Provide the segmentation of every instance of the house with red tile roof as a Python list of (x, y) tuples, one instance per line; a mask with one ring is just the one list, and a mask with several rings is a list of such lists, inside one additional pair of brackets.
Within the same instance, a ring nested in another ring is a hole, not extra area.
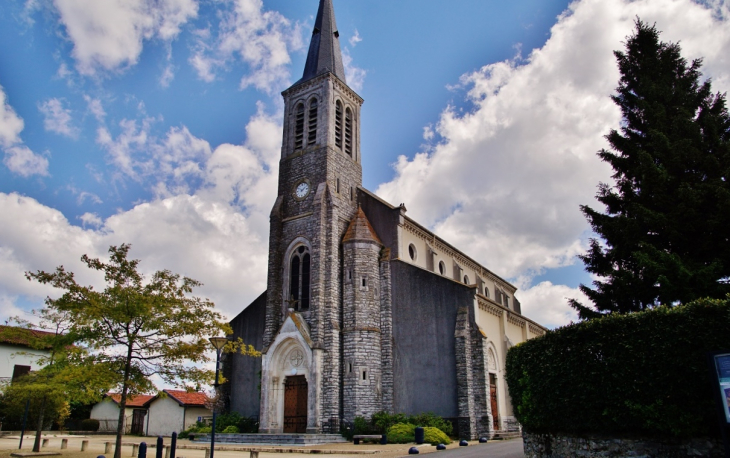
[(207, 396), (200, 392), (190, 392), (182, 390), (165, 390), (147, 402), (148, 413), (146, 429), (146, 436), (169, 436), (174, 432), (180, 432), (195, 424), (199, 420), (212, 416), (212, 411), (205, 407)]
[(38, 363), (39, 359), (50, 354), (45, 349), (39, 349), (31, 347), (31, 340), (36, 340), (45, 336), (52, 336), (55, 334), (49, 332), (5, 325), (0, 325), (0, 381), (9, 381), (14, 378), (25, 374), (33, 370), (37, 370), (41, 367)]
[[(156, 397), (154, 396), (141, 394), (128, 396), (125, 408), (124, 422), (126, 434), (143, 434), (145, 429), (146, 424), (145, 420), (148, 412), (147, 403)], [(92, 408), (90, 418), (99, 420), (100, 424), (99, 431), (106, 432), (116, 432), (119, 418), (119, 405), (121, 401), (121, 394), (117, 393), (108, 393), (103, 399)]]

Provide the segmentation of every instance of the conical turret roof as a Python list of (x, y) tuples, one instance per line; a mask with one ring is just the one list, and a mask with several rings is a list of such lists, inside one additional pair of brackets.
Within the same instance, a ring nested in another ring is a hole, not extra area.
[(344, 68), (342, 61), (341, 51), (339, 41), (339, 33), (337, 30), (332, 0), (320, 0), (319, 7), (311, 40), (303, 76), (299, 83), (306, 81), (326, 72), (331, 72), (341, 80), (346, 83)]
[(354, 241), (374, 241), (381, 245), (383, 244), (378, 237), (362, 209), (359, 207), (357, 212), (351, 221), (347, 230), (343, 238), (343, 243)]

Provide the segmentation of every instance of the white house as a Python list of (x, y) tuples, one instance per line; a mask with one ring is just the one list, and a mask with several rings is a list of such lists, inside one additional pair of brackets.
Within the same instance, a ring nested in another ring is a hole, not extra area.
[(157, 396), (147, 402), (148, 412), (146, 435), (151, 436), (169, 436), (174, 432), (180, 432), (195, 424), (199, 417), (209, 417), (213, 414), (205, 405), (206, 397), (204, 393), (178, 390), (163, 390), (163, 394)]
[[(121, 400), (121, 395), (117, 393), (108, 393), (104, 398), (92, 408), (90, 418), (99, 420), (100, 424), (99, 431), (106, 432), (116, 432), (118, 423), (119, 413), (119, 404)], [(126, 404), (124, 420), (126, 434), (143, 434), (147, 412), (147, 408), (146, 404), (154, 398), (154, 396), (148, 395), (136, 395), (128, 397)]]
[(15, 376), (19, 376), (27, 373), (33, 370), (37, 370), (41, 367), (37, 362), (39, 358), (50, 355), (48, 351), (31, 348), (29, 345), (29, 339), (54, 334), (43, 331), (32, 330), (10, 326), (0, 325), (0, 382), (8, 382)]

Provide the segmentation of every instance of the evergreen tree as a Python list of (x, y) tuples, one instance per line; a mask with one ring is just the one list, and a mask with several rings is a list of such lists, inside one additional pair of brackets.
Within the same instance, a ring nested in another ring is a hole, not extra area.
[(623, 118), (620, 131), (612, 130), (606, 137), (613, 151), (603, 150), (597, 154), (613, 167), (615, 185), (599, 184), (597, 198), (606, 208), (605, 214), (586, 206), (580, 206), (594, 231), (602, 240), (592, 239), (589, 250), (582, 258), (587, 271), (598, 276), (592, 288), (582, 284), (580, 288), (593, 303), (593, 308), (571, 299), (571, 306), (578, 310), (580, 318), (587, 319), (608, 313), (640, 311), (657, 305), (688, 302), (699, 297), (724, 297), (730, 290), (730, 121), (725, 102), (725, 94), (713, 94), (709, 80), (700, 83), (701, 58), (688, 63), (681, 55), (679, 44), (660, 42), (657, 29), (637, 19), (635, 32), (627, 38), (625, 52), (615, 51), (621, 76), (613, 101), (621, 108)]

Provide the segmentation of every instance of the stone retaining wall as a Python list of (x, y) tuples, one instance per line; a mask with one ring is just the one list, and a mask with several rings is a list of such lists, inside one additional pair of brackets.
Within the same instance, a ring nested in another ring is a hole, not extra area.
[(713, 439), (665, 440), (605, 438), (587, 437), (582, 438), (566, 436), (535, 434), (523, 432), (525, 458), (602, 458), (606, 457), (617, 458), (629, 457), (636, 458), (679, 458), (692, 457), (725, 458), (724, 449), (721, 440)]

